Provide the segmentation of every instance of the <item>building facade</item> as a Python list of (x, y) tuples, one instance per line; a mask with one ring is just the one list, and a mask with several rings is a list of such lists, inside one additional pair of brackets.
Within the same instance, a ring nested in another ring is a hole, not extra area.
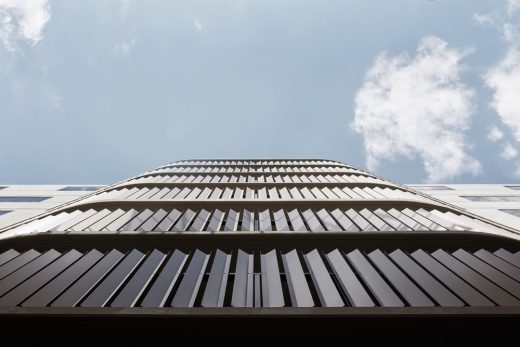
[(144, 331), (162, 334), (160, 327), (179, 328), (178, 334), (195, 334), (202, 325), (206, 331), (216, 332), (231, 324), (241, 328), (233, 333), (253, 333), (263, 326), (263, 334), (298, 332), (300, 337), (317, 336), (325, 330), (340, 339), (346, 326), (351, 326), (351, 337), (356, 339), (375, 328), (395, 332), (414, 327), (414, 333), (422, 334), (424, 329), (476, 326), (506, 330), (516, 325), (520, 308), (520, 231), (510, 224), (482, 216), (432, 196), (336, 161), (316, 159), (288, 160), (191, 160), (174, 162), (89, 193), (39, 214), (0, 228), (0, 316), (11, 327), (38, 326), (41, 319), (61, 327), (95, 326), (99, 330), (109, 321), (114, 331), (136, 324)]

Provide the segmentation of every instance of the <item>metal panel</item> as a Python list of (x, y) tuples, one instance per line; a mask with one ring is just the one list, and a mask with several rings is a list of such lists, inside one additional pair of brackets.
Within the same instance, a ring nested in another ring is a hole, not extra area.
[(292, 303), (292, 306), (297, 307), (314, 307), (314, 302), (304, 273), (296, 250), (289, 251), (289, 253), (282, 255), (282, 259), (287, 279), (288, 288)]
[(326, 231), (316, 217), (314, 213), (311, 209), (308, 209), (304, 211), (303, 210), (302, 214), (307, 224), (311, 230), (312, 232), (321, 231)]
[(213, 191), (210, 188), (206, 187), (201, 193), (198, 198), (199, 199), (204, 200), (209, 199), (210, 196)]
[(457, 307), (464, 306), (464, 303), (460, 300), (448, 290), (437, 280), (411, 259), (401, 250), (397, 250), (389, 254), (389, 255), (400, 267), (434, 299), (439, 305), (447, 307)]
[(164, 267), (157, 277), (140, 305), (143, 307), (162, 307), (164, 306), (169, 295), (180, 275), (188, 256), (188, 255), (178, 250), (175, 250), (166, 263)]
[(207, 227), (208, 232), (209, 231), (219, 231), (221, 227), (224, 217), (224, 212), (217, 209), (213, 212), (213, 214)]
[(395, 231), (394, 229), (383, 221), (372, 212), (365, 208), (361, 210), (358, 212), (380, 231)]
[(272, 231), (272, 226), (270, 212), (269, 210), (259, 211), (259, 225), (260, 231)]
[(520, 298), (520, 283), (514, 280), (508, 276), (501, 272), (469, 253), (464, 250), (460, 249), (452, 253), (452, 255), (467, 265), (505, 290), (516, 297), (516, 298)]
[(232, 193), (233, 195), (233, 190), (229, 188), (225, 188), (223, 193), (221, 199), (231, 199)]
[(369, 288), (381, 305), (387, 307), (403, 307), (404, 304), (401, 300), (393, 291), (367, 260), (359, 250), (355, 250), (347, 254), (347, 257)]
[(94, 209), (90, 209), (80, 214), (51, 229), (51, 231), (64, 231), (81, 222), (98, 212)]
[(485, 250), (482, 249), (474, 253), (474, 255), (508, 275), (516, 280), (520, 282), (520, 268), (518, 268), (508, 262)]
[(180, 192), (180, 189), (176, 187), (172, 188), (170, 191), (162, 197), (161, 199), (165, 200), (172, 199)]
[(238, 250), (232, 295), (231, 306), (236, 307), (253, 307), (253, 255), (245, 253), (241, 250)]
[(192, 307), (196, 298), (209, 257), (208, 255), (198, 250), (196, 250), (184, 274), (179, 287), (172, 300), (171, 306), (176, 307)]
[(111, 298), (126, 280), (132, 274), (134, 270), (144, 258), (144, 254), (134, 249), (134, 250), (129, 253), (117, 266), (100, 284), (93, 292), (89, 294), (85, 300), (79, 305), (83, 307), (102, 307), (106, 305)]
[(52, 278), (56, 276), (81, 257), (81, 253), (75, 250), (71, 250), (44, 268), (33, 276), (26, 280), (8, 293), (0, 298), (0, 306), (14, 306), (18, 305), (39, 289)]
[(109, 215), (109, 214), (113, 212), (107, 209), (103, 209), (103, 210), (95, 214), (79, 223), (68, 229), (66, 230), (73, 231), (82, 231), (103, 218)]
[(331, 211), (331, 214), (341, 226), (342, 230), (352, 232), (352, 231), (356, 232), (360, 231), (356, 224), (353, 223), (342, 211), (338, 209), (334, 209), (336, 210)]
[(229, 210), (229, 211), (226, 218), (226, 222), (224, 226), (224, 231), (236, 231), (237, 229), (238, 224), (239, 220), (239, 212), (233, 210)]
[(249, 211), (247, 210), (243, 210), (242, 215), (242, 221), (241, 230), (244, 231), (254, 231), (254, 212)]
[(337, 249), (327, 254), (327, 259), (332, 268), (337, 279), (352, 306), (357, 307), (373, 307), (375, 304), (367, 293), (358, 279), (340, 252)]
[(434, 306), (434, 303), (404, 274), (378, 249), (370, 253), (368, 256), (372, 261), (381, 271), (390, 282), (411, 306), (418, 306), (423, 307)]
[(20, 253), (12, 249), (10, 249), (0, 254), (0, 265), (4, 265), (3, 264), (20, 255)]
[(318, 251), (315, 248), (314, 250), (304, 255), (304, 257), (307, 267), (310, 271), (311, 277), (323, 307), (343, 307), (344, 303), (336, 287), (333, 282), (331, 277)]
[(330, 215), (327, 210), (323, 209), (320, 209), (320, 210), (316, 212), (317, 216), (318, 216), (322, 223), (328, 231), (339, 231), (342, 229)]
[(168, 214), (165, 210), (161, 209), (160, 209), (154, 213), (150, 218), (139, 227), (136, 229), (139, 231), (152, 231), (163, 218)]
[(131, 209), (125, 213), (120, 217), (110, 224), (100, 230), (105, 231), (116, 231), (124, 225), (130, 221), (136, 216), (140, 213), (134, 209)]
[(294, 210), (288, 211), (288, 216), (290, 220), (292, 227), (294, 231), (306, 231), (308, 230), (303, 220), (300, 215), (299, 211), (296, 209), (292, 209)]
[(276, 226), (276, 230), (279, 231), (288, 231), (290, 230), (284, 210), (281, 209), (277, 211), (274, 211), (273, 216), (274, 214), (274, 221)]
[(362, 231), (376, 231), (377, 229), (369, 223), (358, 212), (352, 209), (348, 210), (344, 212)]
[(410, 228), (414, 231), (429, 231), (429, 229), (425, 226), (401, 212), (393, 208), (387, 211), (387, 213), (391, 215)]
[(225, 253), (219, 250), (217, 250), (214, 256), (211, 270), (202, 301), (201, 306), (206, 307), (223, 307), (225, 292), (227, 285), (231, 255)]
[(269, 199), (280, 199), (277, 189), (273, 187), (273, 188), (268, 189)]
[(114, 267), (123, 256), (123, 254), (116, 250), (112, 250), (107, 254), (94, 266), (77, 281), (71, 286), (52, 303), (51, 306), (58, 307), (71, 307), (76, 305), (96, 284), (100, 282), (103, 277)]
[(407, 208), (400, 211), (404, 214), (415, 220), (423, 225), (429, 229), (433, 231), (446, 231), (447, 229), (418, 213)]
[(276, 251), (273, 250), (265, 254), (261, 254), (261, 267), (262, 289), (262, 301), (264, 307), (282, 307), (285, 305), (283, 295), (278, 264)]
[(234, 192), (233, 199), (243, 199), (244, 191), (243, 189), (237, 187)]
[(508, 262), (520, 268), (520, 262), (515, 255), (504, 249), (500, 249), (496, 251), (495, 250), (494, 254), (499, 257)]
[(187, 195), (191, 192), (191, 189), (185, 187), (176, 195), (171, 199), (176, 200), (181, 200), (185, 199)]
[(31, 249), (31, 250), (24, 252), (24, 253), (0, 266), (0, 279), (1, 279), (28, 263), (39, 256), (40, 256), (40, 253), (36, 251)]
[(194, 188), (193, 188), (191, 192), (187, 195), (185, 199), (187, 200), (196, 199), (202, 190), (196, 187)]
[(476, 288), (483, 293), (497, 304), (506, 306), (519, 305), (520, 303), (517, 299), (500, 288), (487, 279), (471, 269), (443, 250), (438, 250), (432, 253), (433, 257), (446, 266), (452, 271)]
[(175, 209), (174, 209), (165, 217), (157, 227), (155, 227), (154, 231), (168, 231), (178, 219), (181, 215), (182, 214), (179, 210)]
[(208, 220), (210, 215), (209, 211), (203, 209), (199, 212), (192, 225), (190, 226), (189, 230), (192, 231), (202, 231)]
[(87, 253), (66, 270), (53, 279), (27, 300), (21, 305), (27, 307), (39, 307), (48, 305), (53, 300), (65, 290), (98, 261), (103, 255), (102, 253), (94, 249)]
[(387, 224), (391, 226), (393, 228), (398, 231), (411, 231), (411, 229), (400, 221), (398, 220), (388, 213), (379, 208), (379, 209), (374, 210), (373, 214), (375, 214)]
[(417, 250), (410, 255), (428, 271), (436, 277), (447, 287), (468, 304), (471, 306), (494, 306), (494, 304), (489, 300), (454, 274), (428, 254), (422, 250)]
[(260, 188), (262, 189), (258, 189), (258, 195), (259, 199), (267, 199), (267, 192), (266, 188)]
[(181, 215), (171, 230), (174, 231), (185, 231), (188, 227), (194, 218), (196, 213), (196, 212), (190, 209), (188, 209)]
[(61, 254), (55, 250), (51, 249), (18, 269), (7, 276), (0, 281), (0, 297), (6, 293), (45, 267), (59, 257)]
[(146, 258), (135, 274), (128, 282), (110, 305), (112, 307), (133, 307), (143, 292), (162, 263), (166, 256), (166, 255), (157, 250), (153, 250)]
[(154, 212), (148, 209), (145, 209), (145, 210), (135, 217), (129, 222), (123, 226), (118, 230), (123, 231), (136, 231), (138, 227), (151, 217), (153, 213)]
[(93, 224), (84, 230), (88, 231), (97, 231), (101, 230), (108, 225), (113, 222), (118, 218), (122, 216), (125, 212), (125, 211), (121, 209), (118, 209), (113, 212), (109, 214), (97, 222)]
[(298, 189), (299, 188), (294, 187), (289, 190), (291, 195), (293, 199), (303, 199), (303, 197)]

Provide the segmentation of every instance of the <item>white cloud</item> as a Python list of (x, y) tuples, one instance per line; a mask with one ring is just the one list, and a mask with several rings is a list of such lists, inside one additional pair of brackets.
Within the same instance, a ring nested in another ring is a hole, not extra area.
[(509, 16), (513, 15), (516, 11), (520, 9), (520, 0), (508, 0), (507, 3), (507, 12)]
[(520, 142), (520, 47), (513, 46), (509, 50), (504, 59), (498, 65), (494, 67), (483, 77), (486, 84), (493, 92), (493, 100), (491, 105), (500, 117), (502, 122), (512, 131), (516, 140)]
[(32, 45), (37, 44), (43, 37), (43, 29), (51, 17), (50, 6), (47, 0), (0, 0), (0, 39), (7, 50), (12, 53), (18, 49), (18, 41), (25, 41)]
[(495, 19), (491, 13), (482, 15), (477, 13), (473, 15), (473, 18), (478, 24), (483, 25), (492, 25), (495, 23)]
[(487, 137), (490, 141), (495, 142), (496, 142), (502, 139), (504, 136), (503, 132), (497, 127), (496, 126), (492, 126), (489, 130)]
[(200, 32), (203, 30), (203, 26), (202, 25), (198, 19), (195, 19), (193, 22), (193, 24), (196, 30)]
[(130, 13), (134, 10), (135, 4), (135, 0), (121, 0), (121, 15), (123, 19), (126, 19)]
[(116, 44), (113, 49), (113, 52), (115, 56), (123, 57), (129, 55), (131, 51), (135, 45), (137, 41), (137, 38), (134, 38), (128, 41), (124, 41)]
[(420, 157), (427, 174), (427, 180), (432, 182), (445, 180), (464, 173), (477, 174), (480, 170), (480, 163), (468, 154), (468, 146), (465, 141), (465, 132), (468, 127), (472, 112), (472, 97), (475, 92), (460, 81), (460, 73), (463, 68), (460, 61), (469, 52), (449, 48), (446, 42), (436, 37), (426, 37), (420, 42), (415, 56), (411, 57), (405, 53), (393, 57), (383, 52), (366, 75), (364, 83), (356, 96), (356, 102), (354, 129), (363, 135), (365, 149), (367, 153), (367, 166), (374, 170), (382, 159), (392, 160), (399, 156)]
[(518, 151), (509, 143), (506, 143), (503, 148), (502, 153), (501, 152), (502, 157), (508, 160), (512, 159), (518, 155)]

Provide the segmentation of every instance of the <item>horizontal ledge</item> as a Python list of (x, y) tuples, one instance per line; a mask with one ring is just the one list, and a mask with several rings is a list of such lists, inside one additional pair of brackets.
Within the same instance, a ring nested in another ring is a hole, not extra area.
[(192, 250), (199, 249), (209, 252), (218, 249), (229, 252), (238, 250), (267, 252), (273, 249), (277, 249), (285, 252), (295, 249), (306, 251), (317, 249), (321, 251), (330, 251), (338, 248), (344, 251), (359, 249), (366, 251), (378, 250), (391, 251), (396, 249), (409, 250), (422, 249), (426, 251), (434, 251), (438, 249), (455, 250), (461, 248), (474, 251), (481, 249), (505, 248), (515, 252), (520, 250), (520, 241), (509, 237), (482, 232), (460, 231), (452, 232), (319, 232), (313, 233), (283, 232), (273, 233), (217, 232), (213, 233), (193, 232), (138, 232), (106, 233), (72, 233), (68, 234), (56, 233), (50, 233), (28, 234), (0, 240), (0, 251), (12, 248), (20, 250), (33, 248), (39, 250), (45, 250), (53, 248), (57, 250), (68, 250), (72, 248), (82, 251), (94, 248), (101, 250), (110, 250), (114, 248), (121, 250), (139, 249), (143, 251), (156, 248), (165, 250), (178, 249)]
[(144, 177), (159, 175), (209, 175), (213, 176), (218, 175), (244, 175), (248, 176), (275, 175), (290, 175), (332, 175), (336, 174), (340, 175), (345, 174), (350, 174), (376, 178), (381, 179), (381, 178), (371, 174), (364, 172), (360, 172), (353, 170), (347, 170), (339, 172), (335, 171), (325, 172), (310, 171), (298, 172), (196, 172), (174, 171), (160, 171), (162, 172), (149, 171), (136, 176), (129, 179), (134, 179)]
[(354, 307), (332, 308), (323, 307), (307, 308), (286, 307), (282, 308), (234, 308), (230, 307), (214, 308), (202, 308), (198, 307), (186, 308), (165, 307), (161, 308), (144, 308), (140, 307), (126, 308), (114, 308), (110, 307), (92, 308), (75, 307), (71, 308), (47, 307), (39, 308), (17, 307), (2, 307), (0, 311), (0, 316), (37, 316), (72, 317), (76, 316), (103, 317), (111, 316), (116, 317), (156, 317), (160, 316), (167, 317), (233, 317), (237, 316), (244, 317), (257, 317), (274, 318), (284, 316), (308, 317), (314, 319), (328, 317), (346, 317), (350, 316), (365, 317), (404, 316), (418, 318), (426, 316), (432, 316), (443, 317), (472, 315), (477, 316), (508, 316), (520, 314), (520, 307), (406, 307), (402, 308), (382, 307)]
[(100, 199), (83, 203), (79, 202), (54, 211), (53, 214), (81, 209), (118, 208), (133, 208), (137, 209), (156, 208), (201, 209), (234, 209), (239, 210), (248, 209), (250, 210), (281, 209), (307, 208), (316, 209), (354, 208), (359, 209), (368, 208), (372, 209), (383, 208), (425, 208), (436, 209), (443, 212), (453, 210), (435, 202), (427, 202), (418, 200), (400, 199), (354, 199), (350, 200), (340, 199), (323, 199), (303, 200), (293, 199), (289, 200), (277, 199), (235, 199), (195, 200), (163, 200), (159, 199), (139, 200), (116, 200), (112, 199), (104, 200)]
[(206, 164), (193, 164), (175, 163), (164, 165), (157, 168), (180, 167), (178, 166), (185, 167), (339, 167), (352, 169), (359, 170), (351, 166), (344, 164), (336, 163), (330, 162), (332, 163), (312, 164), (285, 164), (279, 163), (269, 164), (251, 163), (247, 164), (243, 163), (233, 164), (220, 164), (216, 163)]
[(299, 187), (325, 187), (330, 188), (339, 187), (380, 187), (391, 188), (409, 192), (415, 194), (415, 192), (408, 191), (403, 188), (387, 182), (376, 183), (372, 182), (339, 182), (335, 183), (331, 182), (294, 182), (290, 183), (286, 182), (271, 182), (267, 183), (257, 182), (180, 182), (140, 182), (136, 183), (128, 182), (124, 182), (119, 185), (110, 188), (104, 191), (111, 191), (116, 189), (132, 187), (147, 187), (151, 186), (156, 187), (187, 187), (192, 188), (196, 187), (201, 188), (209, 187), (214, 188), (236, 187), (245, 188), (276, 188), (284, 187), (288, 188)]

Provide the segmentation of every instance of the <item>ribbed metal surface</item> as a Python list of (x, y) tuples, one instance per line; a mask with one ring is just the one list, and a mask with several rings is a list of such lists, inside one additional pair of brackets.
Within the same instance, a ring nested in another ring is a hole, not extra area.
[(222, 174), (214, 173), (190, 174), (190, 172), (175, 174), (154, 174), (150, 173), (146, 174), (141, 177), (129, 180), (128, 183), (155, 183), (159, 182), (166, 183), (195, 183), (199, 182), (204, 183), (294, 183), (357, 183), (361, 182), (368, 183), (389, 183), (385, 180), (375, 178), (362, 173), (357, 174), (330, 174), (326, 173), (320, 174), (309, 174), (305, 175), (301, 174), (269, 174), (254, 172), (249, 172), (242, 174)]
[(12, 231), (12, 233), (37, 232), (108, 232), (129, 231), (182, 232), (193, 231), (226, 232), (235, 231), (322, 232), (399, 231), (417, 231), (432, 232), (452, 230), (489, 230), (487, 225), (471, 218), (437, 210), (415, 209), (406, 208), (348, 209), (267, 209), (263, 210), (205, 209), (194, 210), (190, 209), (147, 208), (143, 209), (102, 208), (98, 209), (78, 210), (45, 217), (22, 226)]
[(249, 200), (266, 199), (281, 200), (324, 199), (342, 200), (363, 199), (420, 199), (415, 194), (401, 190), (384, 187), (319, 187), (311, 185), (304, 187), (262, 187), (264, 188), (242, 186), (240, 187), (229, 187), (224, 186), (214, 187), (202, 185), (199, 187), (162, 187), (151, 184), (147, 187), (139, 188), (138, 187), (117, 189), (102, 193), (96, 196), (96, 200), (118, 199), (133, 200), (217, 200), (224, 199)]
[(318, 250), (304, 251), (296, 249), (288, 252), (273, 250), (263, 253), (238, 250), (228, 253), (216, 249), (210, 252), (198, 250), (132, 250), (125, 252), (114, 250), (103, 253), (94, 249), (83, 253), (73, 250), (58, 252), (52, 249), (44, 252), (8, 250), (0, 255), (0, 306), (44, 307), (164, 307), (349, 307), (408, 307), (515, 306), (520, 306), (520, 254), (501, 249), (493, 251), (483, 250), (472, 252), (461, 249), (451, 252), (440, 250), (429, 253), (420, 249), (409, 251), (397, 249), (391, 252), (354, 250), (344, 252), (338, 249), (323, 251)]

